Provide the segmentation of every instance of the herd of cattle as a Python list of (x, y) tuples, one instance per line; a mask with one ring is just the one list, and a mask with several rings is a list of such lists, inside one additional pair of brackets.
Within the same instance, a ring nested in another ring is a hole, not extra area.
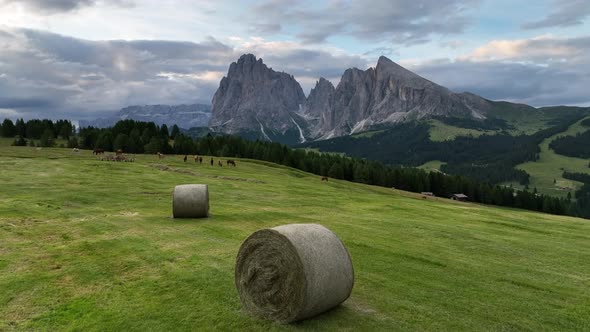
[[(98, 160), (103, 161), (131, 162), (135, 162), (135, 158), (133, 155), (129, 156), (125, 155), (122, 149), (120, 149), (115, 152), (115, 154), (104, 154), (107, 152), (103, 149), (93, 149), (93, 155), (97, 156)], [(194, 155), (193, 158), (195, 163), (203, 164), (203, 156)], [(226, 160), (226, 165), (236, 167), (237, 165), (235, 161), (231, 159)], [(158, 159), (162, 159), (166, 157), (163, 153), (157, 152)], [(214, 158), (210, 158), (210, 165), (214, 167), (215, 163)], [(219, 167), (223, 167), (223, 164), (221, 160), (217, 160), (217, 164)], [(186, 163), (188, 160), (188, 155), (185, 155), (183, 159)], [(73, 151), (74, 153), (78, 153), (80, 149), (74, 148)]]
[[(93, 149), (93, 155), (97, 156), (97, 160), (104, 161), (127, 162), (135, 162), (135, 155), (128, 156), (124, 154), (123, 150), (120, 149), (115, 152), (115, 154), (104, 154), (107, 152), (103, 149)], [(193, 158), (195, 163), (203, 164), (203, 156), (194, 155)], [(231, 159), (226, 159), (226, 166), (229, 167), (231, 166), (236, 167), (237, 165), (235, 161)], [(166, 157), (163, 153), (157, 152), (158, 159), (162, 159)], [(211, 156), (210, 161), (210, 165), (213, 166), (215, 165), (215, 160)], [(322, 176), (320, 181), (329, 181), (329, 178), (326, 176)], [(219, 167), (223, 167), (223, 164), (221, 160), (217, 160), (217, 164)], [(74, 153), (79, 153), (80, 151), (77, 147), (71, 150)], [(190, 158), (186, 154), (183, 159), (185, 163)]]

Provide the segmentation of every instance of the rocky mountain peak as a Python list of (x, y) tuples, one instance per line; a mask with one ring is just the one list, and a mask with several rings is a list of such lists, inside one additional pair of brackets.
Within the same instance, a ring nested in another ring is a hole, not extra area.
[(324, 78), (319, 79), (307, 98), (293, 76), (282, 72), (275, 72), (252, 54), (246, 54), (230, 65), (227, 76), (223, 78), (213, 100), (211, 128), (228, 133), (255, 133), (258, 137), (270, 139), (277, 136), (286, 135), (296, 136), (300, 142), (306, 139), (323, 139), (357, 133), (378, 125), (442, 116), (485, 118), (486, 101), (475, 96), (457, 94), (408, 70), (384, 56), (380, 57), (375, 67), (364, 70), (356, 68), (346, 69), (336, 87), (329, 81)]
[(380, 56), (375, 70), (377, 75), (377, 80), (382, 79), (392, 79), (405, 85), (417, 88), (423, 88), (434, 89), (449, 92), (449, 90), (424, 78), (409, 70), (401, 66), (388, 58), (384, 56)]
[(310, 92), (303, 109), (303, 117), (309, 122), (309, 127), (312, 131), (311, 136), (317, 136), (318, 132), (313, 132), (319, 130), (318, 123), (322, 121), (322, 116), (326, 114), (326, 110), (330, 109), (335, 89), (331, 82), (322, 77), (316, 83), (315, 87)]
[(303, 135), (302, 130), (296, 120), (299, 111), (305, 103), (306, 99), (301, 87), (291, 74), (275, 71), (264, 64), (262, 59), (257, 59), (253, 54), (244, 54), (235, 62), (231, 64), (227, 74), (221, 81), (218, 89), (213, 98), (212, 105), (212, 115), (210, 126), (215, 130), (231, 134), (247, 132), (253, 136), (265, 139), (283, 135), (288, 131)]

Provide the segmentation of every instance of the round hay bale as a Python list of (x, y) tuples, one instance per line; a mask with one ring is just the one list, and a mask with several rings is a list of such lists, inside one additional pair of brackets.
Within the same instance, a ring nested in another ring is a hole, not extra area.
[(242, 303), (247, 311), (258, 317), (283, 323), (288, 323), (313, 317), (334, 307), (345, 301), (350, 295), (354, 282), (354, 273), (349, 253), (336, 234), (319, 224), (290, 224), (267, 229), (263, 229), (255, 232), (244, 241), (238, 252), (235, 269), (235, 283)]
[(208, 185), (200, 184), (188, 184), (184, 185), (179, 185), (174, 188), (173, 197), (173, 218), (203, 218), (208, 217), (209, 209), (209, 202)]

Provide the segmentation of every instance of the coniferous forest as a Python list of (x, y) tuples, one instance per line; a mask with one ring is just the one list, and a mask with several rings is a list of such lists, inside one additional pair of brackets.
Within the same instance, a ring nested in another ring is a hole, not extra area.
[[(52, 138), (60, 136), (68, 141), (67, 146), (71, 148), (115, 150), (121, 149), (128, 153), (142, 153), (153, 154), (160, 152), (165, 154), (206, 155), (233, 158), (247, 158), (271, 162), (291, 167), (322, 176), (414, 192), (431, 192), (440, 197), (448, 197), (457, 193), (462, 193), (468, 196), (470, 201), (488, 204), (532, 210), (561, 215), (569, 215), (590, 218), (589, 200), (581, 196), (576, 200), (558, 198), (539, 194), (534, 190), (515, 191), (511, 188), (497, 185), (458, 175), (449, 175), (439, 172), (430, 172), (410, 167), (388, 166), (380, 162), (348, 157), (338, 154), (324, 153), (303, 149), (294, 149), (278, 143), (263, 141), (250, 141), (234, 136), (216, 136), (210, 135), (197, 139), (186, 136), (175, 126), (170, 130), (164, 125), (160, 127), (155, 124), (130, 120), (119, 121), (114, 127), (103, 129), (89, 127), (80, 129), (76, 137), (72, 135), (71, 123), (62, 121), (58, 125), (48, 120), (32, 120), (23, 124), (19, 119), (18, 140), (39, 137), (39, 132), (46, 133), (51, 130)], [(529, 146), (532, 142), (528, 139), (521, 141), (517, 138), (502, 137), (513, 147), (528, 148), (525, 154), (516, 153), (508, 157), (518, 161), (528, 158), (533, 158), (536, 150)], [(468, 148), (470, 138), (466, 138), (460, 145)], [(551, 131), (535, 138), (533, 142), (551, 133)], [(34, 131), (26, 132), (29, 122)], [(476, 154), (485, 163), (485, 155)], [(33, 124), (42, 123), (42, 128), (37, 128)], [(3, 122), (2, 133), (7, 132)], [(14, 133), (9, 129), (8, 135)]]
[(364, 136), (358, 137), (348, 136), (322, 141), (317, 141), (300, 145), (326, 152), (343, 152), (350, 156), (380, 161), (388, 165), (397, 166), (418, 166), (432, 160), (438, 160), (445, 163), (441, 167), (442, 172), (450, 174), (460, 174), (482, 182), (497, 184), (503, 182), (517, 182), (523, 185), (529, 184), (529, 174), (513, 167), (525, 162), (538, 160), (538, 155), (540, 151), (539, 145), (544, 139), (564, 131), (571, 125), (571, 121), (564, 122), (531, 135), (523, 135), (513, 136), (506, 133), (502, 133), (495, 135), (483, 135), (478, 137), (462, 136), (450, 141), (439, 142), (430, 140), (430, 125), (425, 123), (409, 124), (401, 124), (392, 129), (379, 132), (371, 136)]
[(567, 156), (581, 158), (590, 158), (590, 129), (582, 133), (580, 133), (574, 136), (566, 136), (560, 137), (554, 140), (550, 144), (550, 148), (554, 150), (556, 153)]

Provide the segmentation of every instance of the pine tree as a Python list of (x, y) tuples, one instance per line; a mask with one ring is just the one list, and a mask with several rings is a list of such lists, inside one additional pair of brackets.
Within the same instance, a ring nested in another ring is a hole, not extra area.
[(175, 123), (172, 128), (172, 130), (170, 134), (170, 137), (173, 139), (175, 139), (178, 134), (180, 134), (180, 130), (178, 126)]
[(168, 128), (166, 124), (163, 124), (160, 129), (160, 136), (167, 139), (171, 136), (170, 135)]
[(127, 152), (129, 137), (124, 133), (119, 133), (116, 137), (113, 143), (113, 151), (122, 150)]
[(27, 141), (25, 140), (23, 136), (17, 135), (12, 145), (15, 146), (25, 146), (27, 145)]
[(73, 137), (70, 137), (67, 143), (67, 148), (77, 148), (79, 147), (78, 138), (71, 136)]
[(16, 130), (16, 134), (24, 138), (26, 134), (26, 125), (23, 119), (21, 118), (22, 119), (18, 119), (15, 124)]
[(51, 130), (51, 129), (48, 128), (44, 130), (40, 138), (39, 144), (43, 147), (50, 147), (54, 146), (55, 143), (54, 138), (54, 134)]
[(10, 137), (10, 138), (14, 137), (17, 133), (16, 128), (13, 122), (9, 119), (5, 119), (2, 124), (1, 127), (1, 136), (4, 137)]

